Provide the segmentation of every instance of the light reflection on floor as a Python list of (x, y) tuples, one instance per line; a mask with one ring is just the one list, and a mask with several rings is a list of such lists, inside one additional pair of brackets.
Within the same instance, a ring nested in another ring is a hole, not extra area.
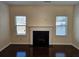
[(26, 52), (24, 51), (17, 51), (16, 53), (16, 57), (26, 57)]
[(56, 52), (55, 56), (58, 57), (66, 57), (65, 53), (63, 52)]
[[(27, 56), (26, 51), (17, 51), (16, 53), (16, 57), (26, 57)], [(66, 57), (66, 54), (63, 52), (56, 52), (55, 55), (55, 57)], [(38, 54), (38, 56), (41, 54), (36, 51), (37, 53), (32, 55), (37, 55)], [(46, 54), (49, 55), (49, 53)], [(34, 51), (34, 53), (35, 53), (35, 52)], [(44, 51), (44, 53), (45, 53), (45, 52)], [(43, 54), (43, 56), (44, 56), (44, 55)]]

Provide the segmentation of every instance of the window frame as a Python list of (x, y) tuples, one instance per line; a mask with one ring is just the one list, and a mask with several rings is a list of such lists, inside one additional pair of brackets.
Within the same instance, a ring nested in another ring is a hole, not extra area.
[[(15, 18), (15, 31), (17, 36), (26, 36), (27, 32), (27, 16), (21, 15), (16, 15)], [(22, 16), (26, 17), (26, 25), (16, 25), (16, 16)], [(25, 26), (25, 34), (24, 35), (18, 34), (17, 33), (17, 26)]]
[[(56, 30), (55, 31), (55, 35), (59, 37), (64, 37), (68, 36), (68, 22), (69, 17), (66, 15), (56, 15), (55, 20), (55, 29), (56, 29), (56, 25), (57, 27), (56, 22), (56, 17), (60, 16), (64, 16), (67, 17), (67, 22), (66, 20), (67, 24), (67, 25), (63, 25), (66, 27), (65, 31), (66, 35), (56, 35)], [(59, 26), (60, 26), (62, 25), (57, 25)]]

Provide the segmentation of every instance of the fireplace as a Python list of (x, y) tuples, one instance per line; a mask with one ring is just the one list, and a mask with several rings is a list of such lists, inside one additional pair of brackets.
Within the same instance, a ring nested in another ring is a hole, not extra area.
[(36, 47), (48, 47), (49, 45), (49, 31), (33, 31), (33, 46)]

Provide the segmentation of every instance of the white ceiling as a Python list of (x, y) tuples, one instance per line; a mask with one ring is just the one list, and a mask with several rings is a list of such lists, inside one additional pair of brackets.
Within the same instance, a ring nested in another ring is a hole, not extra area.
[(79, 1), (50, 1), (52, 2), (48, 1), (49, 2), (45, 1), (47, 2), (43, 1), (3, 1), (3, 3), (5, 3), (9, 5), (78, 5), (79, 3)]

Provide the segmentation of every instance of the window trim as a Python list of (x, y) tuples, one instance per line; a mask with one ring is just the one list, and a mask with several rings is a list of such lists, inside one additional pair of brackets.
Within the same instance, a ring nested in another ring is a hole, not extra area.
[(67, 17), (67, 25), (63, 25), (66, 26), (66, 33), (65, 31), (66, 35), (56, 35), (56, 29), (55, 31), (55, 35), (59, 37), (67, 37), (68, 35), (68, 21), (69, 17), (66, 15), (56, 15), (55, 18), (55, 30), (57, 25), (56, 24), (56, 17), (59, 16), (63, 16)]

